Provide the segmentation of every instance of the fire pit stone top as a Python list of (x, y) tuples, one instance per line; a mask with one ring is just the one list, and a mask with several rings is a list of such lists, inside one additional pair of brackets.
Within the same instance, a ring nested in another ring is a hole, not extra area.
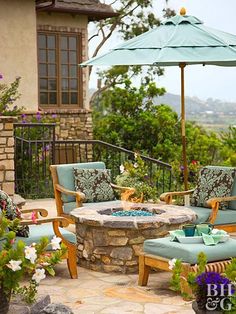
[[(153, 203), (132, 203), (117, 201), (110, 205), (104, 202), (100, 203), (86, 204), (82, 207), (74, 209), (71, 213), (71, 215), (75, 220), (77, 222), (92, 226), (115, 228), (138, 229), (154, 228), (164, 224), (181, 224), (195, 220), (196, 216), (195, 212), (188, 208), (183, 206), (166, 205), (165, 203), (151, 204)], [(113, 216), (112, 214), (122, 210), (127, 207), (133, 210), (140, 210), (152, 213), (152, 216)]]

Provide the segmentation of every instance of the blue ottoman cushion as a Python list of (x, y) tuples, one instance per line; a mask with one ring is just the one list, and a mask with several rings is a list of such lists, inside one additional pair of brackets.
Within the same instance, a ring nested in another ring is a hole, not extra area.
[(150, 254), (170, 259), (174, 258), (182, 260), (184, 262), (191, 264), (196, 264), (198, 255), (200, 252), (204, 252), (206, 254), (208, 262), (219, 261), (229, 259), (232, 257), (236, 257), (236, 240), (230, 239), (224, 243), (220, 243), (214, 246), (207, 246), (201, 243), (199, 244), (186, 244), (175, 242), (170, 241), (170, 237), (165, 237), (167, 238), (152, 239), (144, 241), (144, 252)]

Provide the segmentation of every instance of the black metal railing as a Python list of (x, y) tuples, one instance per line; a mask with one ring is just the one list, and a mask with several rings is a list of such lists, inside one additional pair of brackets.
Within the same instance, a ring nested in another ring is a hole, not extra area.
[[(108, 169), (111, 169), (112, 179), (114, 180), (116, 176), (120, 173), (120, 165), (126, 161), (134, 159), (134, 152), (99, 140), (55, 140), (55, 124), (15, 124), (15, 166), (16, 192), (26, 197), (34, 198), (37, 197), (48, 197), (53, 196), (51, 177), (49, 169), (50, 164), (59, 164), (81, 162), (104, 161)], [(171, 186), (171, 166), (168, 164), (150, 157), (140, 155), (148, 169), (150, 179), (155, 178), (155, 184), (159, 193), (170, 190)]]
[(17, 123), (14, 124), (15, 146), (15, 192), (29, 198), (49, 197), (53, 195), (50, 171), (49, 170), (49, 166), (55, 161), (55, 124), (27, 123), (23, 124)]

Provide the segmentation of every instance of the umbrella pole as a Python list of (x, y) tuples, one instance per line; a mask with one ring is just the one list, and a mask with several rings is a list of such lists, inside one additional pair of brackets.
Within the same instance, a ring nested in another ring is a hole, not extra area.
[(181, 127), (182, 145), (182, 152), (184, 171), (184, 186), (185, 190), (188, 190), (188, 172), (187, 165), (186, 146), (186, 140), (185, 121), (185, 103), (184, 84), (184, 69), (186, 65), (185, 63), (180, 63), (181, 75)]

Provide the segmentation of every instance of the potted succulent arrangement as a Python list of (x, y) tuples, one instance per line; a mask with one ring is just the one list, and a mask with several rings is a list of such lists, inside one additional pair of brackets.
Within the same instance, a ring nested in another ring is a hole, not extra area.
[[(205, 254), (201, 252), (198, 257), (198, 272), (191, 272), (188, 274), (187, 281), (192, 290), (192, 295), (183, 295), (184, 298), (193, 300), (192, 306), (195, 313), (204, 314), (236, 313), (236, 291), (235, 287), (236, 271), (236, 260), (234, 257), (230, 264), (226, 266), (224, 274), (220, 274), (213, 271), (205, 271), (205, 267), (207, 263), (207, 259)], [(182, 262), (178, 259), (174, 259), (169, 262), (169, 267), (172, 271), (171, 288), (176, 291), (180, 291), (182, 266)]]
[[(17, 218), (11, 220), (6, 217), (5, 211), (0, 211), (0, 306), (0, 313), (4, 314), (8, 312), (9, 304), (12, 295), (19, 294), (26, 303), (32, 303), (35, 301), (37, 293), (37, 288), (41, 280), (45, 278), (47, 273), (54, 276), (54, 271), (53, 266), (59, 262), (60, 262), (62, 255), (66, 253), (66, 248), (60, 244), (61, 240), (60, 238), (55, 237), (50, 241), (45, 237), (41, 238), (39, 243), (33, 243), (28, 246), (21, 240), (17, 241), (15, 236), (20, 225), (20, 220)], [(55, 251), (51, 252), (46, 251), (48, 248)], [(22, 280), (28, 283), (22, 286)]]

